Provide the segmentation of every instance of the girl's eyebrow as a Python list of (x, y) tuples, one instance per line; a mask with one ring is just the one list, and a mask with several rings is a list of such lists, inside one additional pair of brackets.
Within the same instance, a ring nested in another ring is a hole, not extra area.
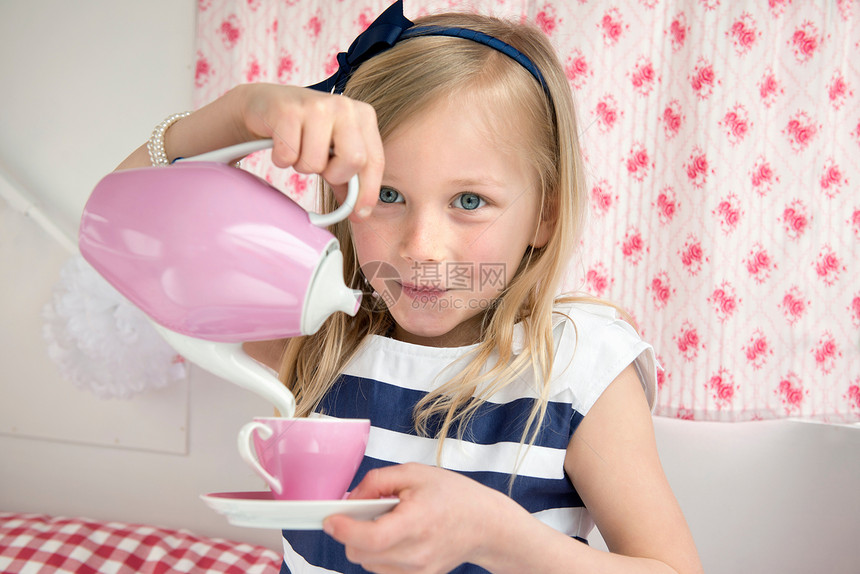
[[(446, 181), (452, 187), (463, 187), (467, 188), (476, 187), (495, 187), (497, 188), (504, 187), (502, 180), (496, 178), (489, 174), (478, 177), (470, 177), (456, 178)], [(402, 183), (400, 178), (392, 174), (384, 176), (383, 181), (383, 185), (396, 188), (398, 184)]]
[(450, 180), (450, 185), (458, 187), (503, 187), (503, 183), (499, 180), (491, 176), (487, 175), (479, 178), (459, 178)]

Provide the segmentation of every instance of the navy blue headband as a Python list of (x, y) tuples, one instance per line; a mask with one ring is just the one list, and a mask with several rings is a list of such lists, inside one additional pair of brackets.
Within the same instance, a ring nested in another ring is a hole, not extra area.
[(342, 93), (350, 76), (360, 65), (374, 56), (392, 47), (398, 40), (422, 36), (445, 36), (462, 38), (486, 45), (506, 55), (516, 61), (535, 77), (548, 97), (549, 89), (539, 69), (522, 53), (512, 46), (492, 36), (476, 31), (458, 27), (424, 26), (417, 27), (403, 15), (402, 0), (398, 0), (387, 9), (362, 33), (355, 39), (347, 51), (337, 55), (338, 69), (332, 76), (322, 82), (308, 87), (320, 91)]

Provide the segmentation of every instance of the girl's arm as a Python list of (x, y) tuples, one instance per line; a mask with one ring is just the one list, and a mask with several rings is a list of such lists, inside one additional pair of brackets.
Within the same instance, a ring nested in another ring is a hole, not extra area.
[[(652, 419), (638, 375), (632, 366), (628, 366), (604, 392), (580, 424), (568, 448), (565, 468), (596, 523), (610, 551), (617, 554), (647, 558), (666, 565), (678, 573), (703, 572), (690, 530), (663, 471), (658, 455)], [(655, 567), (654, 571), (664, 571)]]
[[(508, 533), (508, 544), (517, 545), (511, 556), (496, 554), (490, 557), (487, 568), (493, 572), (522, 572), (527, 571), (556, 572), (655, 573), (699, 574), (703, 571), (691, 534), (659, 461), (651, 416), (639, 378), (632, 366), (628, 366), (604, 392), (581, 422), (567, 449), (565, 469), (598, 527), (611, 553), (605, 553), (578, 543), (543, 525), (529, 527), (524, 520), (518, 522), (519, 527)], [(529, 565), (525, 562), (536, 557), (528, 548), (540, 548), (542, 566)]]
[(344, 516), (330, 517), (324, 524), (326, 532), (346, 545), (348, 558), (374, 572), (445, 572), (467, 561), (496, 573), (656, 573), (699, 574), (702, 570), (691, 535), (665, 477), (658, 458), (650, 414), (638, 377), (630, 366), (606, 390), (580, 424), (568, 448), (565, 467), (606, 541), (611, 553), (596, 550), (538, 521), (510, 498), (454, 472), (416, 464), (387, 467), (369, 472), (353, 493), (353, 497), (400, 496), (401, 502), (392, 512), (372, 522), (359, 522)]
[[(357, 173), (360, 181), (360, 191), (355, 212), (362, 215), (376, 204), (384, 166), (383, 148), (378, 130), (375, 112), (370, 105), (339, 95), (327, 94), (304, 88), (271, 84), (249, 84), (235, 87), (221, 97), (170, 126), (164, 134), (165, 151), (170, 161), (180, 157), (190, 157), (206, 152), (257, 139), (273, 138), (272, 162), (279, 167), (292, 167), (300, 173), (318, 173), (333, 186), (335, 193), (344, 196), (348, 180)], [(150, 166), (150, 160), (145, 143), (124, 160), (117, 169)]]

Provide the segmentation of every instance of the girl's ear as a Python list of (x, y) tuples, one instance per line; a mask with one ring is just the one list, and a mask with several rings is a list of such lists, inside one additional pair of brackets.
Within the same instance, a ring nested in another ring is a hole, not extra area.
[(557, 219), (557, 211), (552, 203), (548, 202), (543, 208), (540, 217), (534, 239), (530, 245), (534, 248), (541, 248), (545, 246), (554, 232)]

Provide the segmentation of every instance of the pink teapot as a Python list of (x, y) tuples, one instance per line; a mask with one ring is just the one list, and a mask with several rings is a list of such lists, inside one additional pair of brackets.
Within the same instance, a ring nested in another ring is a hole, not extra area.
[(240, 346), (245, 341), (290, 337), (315, 332), (329, 316), (338, 310), (354, 316), (361, 301), (361, 292), (346, 287), (343, 276), (343, 259), (337, 240), (324, 227), (346, 218), (353, 208), (359, 190), (356, 176), (350, 181), (346, 201), (329, 214), (311, 214), (267, 182), (248, 172), (228, 166), (225, 162), (271, 146), (271, 140), (260, 140), (189, 158), (168, 166), (124, 170), (110, 173), (97, 184), (84, 209), (79, 232), (79, 247), (84, 258), (114, 287), (152, 319), (159, 333), (184, 357), (215, 374), (255, 392), (276, 406), (283, 417), (293, 417), (295, 404), (293, 396), (271, 371), (250, 358)]

